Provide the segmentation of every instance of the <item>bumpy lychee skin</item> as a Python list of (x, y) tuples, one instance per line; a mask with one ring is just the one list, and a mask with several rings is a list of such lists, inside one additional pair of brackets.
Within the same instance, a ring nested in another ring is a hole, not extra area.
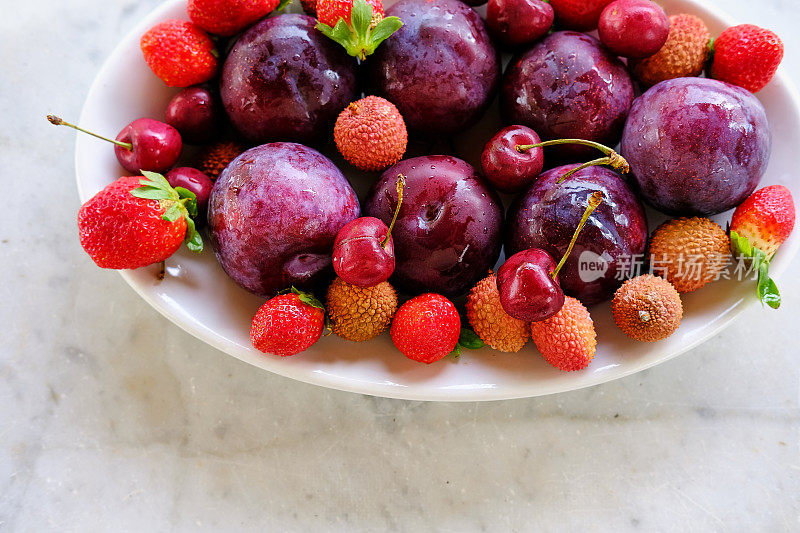
[(246, 146), (234, 141), (221, 141), (205, 148), (198, 154), (194, 166), (213, 180), (216, 180), (229, 163), (239, 155), (246, 150)]
[(331, 330), (337, 335), (345, 339), (358, 342), (370, 340), (383, 332), (387, 328), (397, 309), (397, 296), (393, 287), (387, 282), (383, 282), (371, 287), (359, 287), (348, 283), (337, 277), (329, 287), (326, 306), (331, 322)]
[(709, 41), (711, 36), (708, 28), (702, 20), (692, 15), (684, 14), (669, 16), (670, 28), (666, 43), (660, 50), (650, 57), (631, 62), (632, 70), (635, 78), (644, 84), (650, 86), (665, 80), (681, 77), (698, 76), (703, 70), (709, 51)]
[(719, 225), (704, 217), (674, 219), (664, 223), (653, 232), (650, 243), (650, 265), (653, 273), (667, 279), (679, 293), (687, 293), (698, 289), (715, 280), (726, 267), (730, 258), (730, 238)]
[(645, 342), (655, 342), (671, 336), (678, 328), (682, 319), (683, 309), (679, 294), (672, 284), (663, 278), (645, 274), (628, 280), (617, 290), (612, 301), (612, 312), (615, 323), (627, 336), (635, 340)]
[(400, 161), (406, 150), (408, 138), (406, 126), (402, 116), (394, 104), (383, 98), (375, 96), (369, 96), (351, 104), (340, 113), (334, 128), (334, 139), (338, 149), (345, 159), (355, 167), (365, 171), (379, 171)]
[(561, 310), (555, 315), (543, 321), (531, 323), (531, 336), (538, 349), (548, 363), (561, 370), (568, 371), (574, 371), (584, 369), (590, 363), (596, 353), (596, 333), (592, 319), (588, 311), (577, 299), (567, 296)]
[(484, 343), (501, 352), (518, 352), (530, 338), (530, 331), (527, 323), (510, 316), (502, 308), (495, 275), (491, 274), (477, 283), (469, 293), (466, 304), (467, 318), (474, 331)]

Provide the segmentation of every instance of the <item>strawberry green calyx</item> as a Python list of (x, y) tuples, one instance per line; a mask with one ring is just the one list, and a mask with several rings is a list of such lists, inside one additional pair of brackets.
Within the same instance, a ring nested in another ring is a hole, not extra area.
[(202, 237), (196, 229), (193, 217), (197, 217), (197, 204), (195, 194), (182, 187), (173, 188), (163, 175), (154, 172), (142, 171), (143, 176), (139, 181), (141, 186), (131, 190), (130, 194), (138, 198), (157, 200), (165, 210), (163, 214), (162, 219), (172, 222), (182, 217), (186, 220), (187, 227), (184, 242), (189, 250), (200, 253), (203, 249)]
[(316, 28), (325, 35), (343, 46), (349, 55), (356, 57), (362, 60), (373, 53), (382, 42), (396, 32), (403, 24), (399, 17), (392, 16), (383, 18), (379, 15), (373, 18), (373, 7), (364, 0), (354, 0), (351, 12), (351, 19), (349, 23), (341, 17), (333, 27), (318, 21)]
[(313, 294), (301, 291), (295, 287), (293, 285), (289, 292), (298, 296), (299, 300), (304, 303), (313, 307), (321, 309), (324, 311), (325, 309), (324, 305)]
[(731, 248), (735, 256), (739, 257), (750, 258), (753, 263), (753, 269), (758, 271), (757, 293), (759, 300), (763, 303), (774, 309), (780, 308), (781, 298), (780, 293), (775, 282), (769, 275), (769, 266), (771, 259), (765, 252), (756, 247), (752, 246), (747, 237), (741, 235), (732, 229), (730, 232)]

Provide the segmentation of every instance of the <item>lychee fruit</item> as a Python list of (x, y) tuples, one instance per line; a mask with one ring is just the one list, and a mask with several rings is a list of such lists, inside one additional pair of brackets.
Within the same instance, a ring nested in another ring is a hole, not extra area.
[(572, 371), (583, 369), (590, 363), (596, 352), (596, 332), (589, 311), (577, 299), (567, 296), (563, 306), (557, 314), (545, 320), (531, 323), (531, 336), (537, 348), (548, 363), (561, 370)]
[(389, 283), (385, 281), (371, 287), (359, 287), (348, 283), (337, 277), (329, 287), (327, 295), (327, 311), (330, 317), (332, 332), (345, 339), (358, 342), (370, 340), (385, 331), (396, 312), (398, 303), (395, 290)]
[(697, 76), (703, 71), (709, 52), (710, 33), (708, 28), (702, 20), (695, 16), (687, 14), (669, 16), (670, 26), (667, 40), (660, 50), (650, 57), (635, 61), (631, 61), (632, 72), (635, 78), (645, 85), (650, 86), (665, 80), (681, 77), (688, 77)]
[(612, 301), (612, 312), (615, 323), (630, 338), (644, 342), (653, 342), (667, 338), (677, 330), (680, 324), (683, 312), (681, 300), (678, 292), (668, 281), (660, 277), (644, 274), (628, 280), (616, 291)]
[(704, 217), (672, 219), (664, 223), (653, 232), (650, 242), (650, 262), (651, 272), (668, 280), (679, 293), (686, 293), (700, 288), (718, 278), (730, 260), (730, 241), (728, 235), (719, 225)]
[(350, 104), (339, 114), (334, 129), (334, 140), (339, 151), (346, 160), (358, 169), (366, 171), (380, 171), (400, 161), (405, 153), (408, 139), (407, 129), (402, 116), (394, 104), (383, 98), (375, 96), (369, 96)]
[(194, 167), (204, 173), (213, 181), (215, 181), (232, 160), (246, 150), (245, 146), (235, 141), (229, 140), (225, 141), (221, 141), (204, 148), (196, 157)]
[(467, 318), (474, 331), (483, 342), (492, 348), (502, 352), (519, 352), (531, 336), (527, 322), (511, 317), (502, 308), (495, 275), (491, 274), (477, 283), (469, 293), (466, 304)]

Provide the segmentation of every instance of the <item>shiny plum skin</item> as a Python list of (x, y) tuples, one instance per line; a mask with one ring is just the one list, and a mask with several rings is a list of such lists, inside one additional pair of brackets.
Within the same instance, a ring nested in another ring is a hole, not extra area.
[(406, 182), (403, 201), (392, 235), (394, 240), (396, 268), (392, 281), (402, 290), (412, 294), (436, 292), (448, 297), (455, 297), (464, 293), (487, 274), (498, 258), (502, 243), (503, 207), (497, 195), (469, 164), (457, 158), (443, 155), (432, 155), (404, 160), (389, 168), (372, 187), (364, 204), (365, 213), (389, 224), (397, 203), (396, 181), (398, 174), (403, 174)]
[(388, 280), (394, 271), (395, 263), (393, 240), (390, 235), (385, 247), (382, 243), (388, 233), (388, 226), (382, 221), (373, 217), (360, 217), (346, 224), (339, 232), (335, 240), (332, 255), (333, 267), (339, 277), (346, 282), (361, 287), (371, 287)]
[[(555, 258), (562, 258), (587, 206), (587, 198), (595, 191), (602, 191), (602, 202), (589, 218), (581, 232), (569, 257), (559, 273), (561, 286), (565, 293), (577, 298), (588, 306), (608, 299), (620, 285), (625, 276), (630, 273), (633, 258), (644, 253), (648, 234), (643, 206), (622, 178), (607, 168), (595, 166), (578, 171), (560, 184), (556, 184), (557, 179), (577, 165), (565, 165), (544, 172), (528, 191), (514, 202), (509, 210), (506, 237), (506, 254), (510, 256), (527, 248), (541, 248)], [(591, 270), (590, 263), (599, 256), (599, 271)], [(608, 268), (602, 272), (604, 262)], [(583, 261), (584, 269), (578, 268)]]
[(221, 77), (221, 97), (226, 111), (236, 129), (251, 142), (288, 141), (310, 143), (322, 141), (330, 132), (331, 125), (340, 111), (356, 97), (356, 76), (355, 63), (340, 46), (315, 29), (316, 20), (305, 15), (285, 14), (266, 19), (247, 30), (234, 45), (224, 64)]
[(481, 165), (483, 174), (496, 190), (510, 194), (523, 191), (536, 179), (542, 170), (544, 162), (543, 149), (538, 147), (521, 152), (515, 148), (519, 146), (537, 144), (541, 141), (536, 132), (524, 126), (513, 125), (503, 128), (490, 139), (485, 146), (481, 155)]
[[(527, 125), (533, 129), (545, 140), (564, 138), (577, 138), (591, 140), (613, 147), (618, 141), (634, 96), (633, 84), (624, 64), (593, 37), (577, 32), (566, 31), (553, 33), (511, 62), (504, 76), (501, 91), (501, 110), (507, 123)], [(548, 155), (560, 159), (578, 160), (594, 154), (588, 147), (571, 145), (549, 148)]]
[(340, 171), (328, 158), (311, 148), (296, 143), (270, 143), (252, 148), (239, 155), (223, 172), (215, 183), (209, 203), (208, 220), (211, 242), (218, 260), (227, 274), (242, 287), (258, 295), (268, 296), (291, 286), (310, 289), (332, 277), (331, 253), (336, 235), (343, 226), (359, 216), (359, 202), (352, 188)]
[(716, 80), (700, 78), (679, 78), (662, 82), (650, 89), (635, 101), (623, 134), (621, 153), (628, 161), (642, 198), (659, 210), (672, 215), (711, 215), (725, 211), (741, 203), (758, 185), (767, 167), (771, 149), (771, 132), (764, 108), (756, 97), (746, 90)]
[(178, 92), (170, 101), (165, 112), (165, 122), (173, 126), (179, 131), (184, 142), (191, 144), (204, 144), (213, 141), (216, 137), (220, 128), (221, 106), (208, 89), (201, 87), (189, 87)]
[(489, 0), (487, 7), (487, 25), (493, 38), (505, 46), (511, 48), (516, 48), (532, 44), (547, 34), (553, 24), (554, 18), (554, 12), (552, 6), (543, 0)]
[(667, 39), (669, 31), (669, 20), (663, 8), (650, 0), (616, 0), (604, 8), (599, 20), (598, 31), (600, 40), (609, 50), (618, 55), (629, 58), (643, 58), (653, 55), (663, 46)]
[(553, 279), (552, 275), (558, 264), (548, 252), (538, 248), (533, 248), (518, 252), (507, 259), (498, 270), (496, 278), (502, 308), (512, 317), (528, 322), (538, 322), (551, 317), (560, 311), (565, 301), (565, 296), (557, 276)]
[(366, 63), (370, 83), (375, 93), (388, 99), (398, 107), (409, 129), (416, 133), (431, 136), (456, 133), (475, 123), (484, 113), (496, 91), (500, 75), (499, 55), (492, 45), (483, 20), (474, 10), (458, 0), (401, 0), (386, 11), (386, 16), (399, 16), (405, 23), (400, 30), (384, 42)]

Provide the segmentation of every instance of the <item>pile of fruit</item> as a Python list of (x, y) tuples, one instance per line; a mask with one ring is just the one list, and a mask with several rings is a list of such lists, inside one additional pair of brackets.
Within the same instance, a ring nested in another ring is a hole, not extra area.
[[(112, 142), (120, 164), (132, 174), (114, 181), (82, 206), (78, 215), (80, 243), (101, 268), (136, 268), (165, 261), (185, 242), (192, 251), (202, 251), (204, 231), (224, 271), (245, 290), (269, 298), (251, 321), (251, 341), (262, 352), (288, 357), (308, 349), (326, 330), (354, 342), (365, 342), (388, 330), (395, 345), (406, 357), (426, 363), (486, 345), (501, 352), (518, 352), (531, 338), (547, 362), (567, 372), (587, 367), (594, 355), (598, 338), (588, 307), (609, 300), (615, 324), (628, 336), (641, 342), (657, 342), (675, 333), (683, 315), (681, 296), (721, 277), (734, 259), (744, 261), (757, 279), (757, 297), (773, 308), (780, 304), (778, 289), (769, 277), (769, 263), (794, 226), (794, 201), (785, 186), (757, 189), (770, 158), (771, 134), (764, 108), (754, 94), (769, 83), (782, 60), (783, 44), (773, 32), (750, 25), (731, 26), (714, 39), (703, 21), (691, 14), (667, 14), (651, 0), (488, 0), (485, 21), (473, 7), (482, 0), (401, 0), (385, 10), (380, 0), (302, 0), (305, 15), (283, 13), (278, 0), (188, 0), (188, 19), (162, 22), (141, 36), (141, 51), (152, 72), (169, 86), (182, 88), (165, 109), (165, 122), (143, 117), (127, 125)], [(430, 151), (475, 125), (497, 96), (505, 127), (486, 140), (478, 169), (445, 150)], [(649, 235), (644, 203), (672, 217)], [(366, 173), (372, 185), (366, 197), (359, 199), (349, 181)], [(316, 149), (332, 141), (345, 162), (342, 169)], [(707, 218), (735, 208), (727, 229)], [(513, 54), (503, 73), (501, 51)], [(199, 146), (189, 158), (182, 143)], [(493, 273), (503, 248), (506, 259)], [(51, 115), (53, 124), (73, 126)]]

